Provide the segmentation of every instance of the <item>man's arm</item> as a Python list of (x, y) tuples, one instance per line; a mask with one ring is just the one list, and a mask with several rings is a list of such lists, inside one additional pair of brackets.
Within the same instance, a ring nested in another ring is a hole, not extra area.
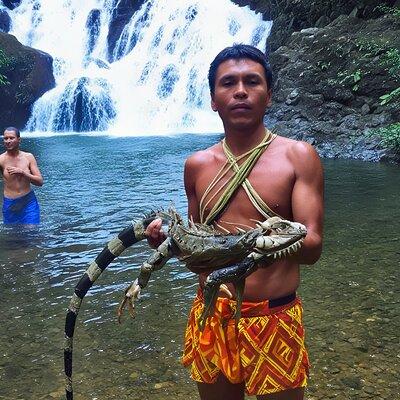
[(196, 193), (196, 180), (198, 167), (198, 163), (197, 159), (196, 154), (186, 160), (184, 168), (184, 185), (187, 198), (188, 202), (188, 219), (196, 222), (200, 222), (199, 208), (199, 204)]
[(3, 178), (4, 170), (3, 161), (4, 157), (4, 153), (0, 155), (0, 174), (1, 178)]
[(27, 176), (31, 183), (37, 186), (42, 186), (43, 184), (43, 178), (37, 164), (35, 157), (31, 154), (28, 155), (29, 159), (29, 164), (30, 174), (25, 172), (25, 176)]
[(307, 229), (307, 234), (302, 247), (298, 253), (294, 256), (297, 262), (304, 264), (314, 264), (320, 257), (322, 250), (323, 228), (324, 204), (324, 193), (323, 170), (321, 162), (314, 148), (306, 142), (296, 142), (289, 152), (289, 157), (293, 164), (296, 177), (292, 195), (292, 206), (293, 220), (301, 223), (305, 225)]

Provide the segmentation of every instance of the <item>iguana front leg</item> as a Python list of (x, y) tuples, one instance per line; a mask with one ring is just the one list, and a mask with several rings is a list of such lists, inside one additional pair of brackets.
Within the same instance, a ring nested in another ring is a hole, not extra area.
[(134, 317), (134, 301), (139, 298), (140, 293), (142, 288), (146, 287), (153, 271), (160, 270), (173, 255), (172, 239), (169, 236), (151, 255), (142, 265), (139, 276), (125, 291), (125, 296), (117, 310), (118, 322), (121, 323), (121, 318), (125, 308), (127, 305), (131, 317)]
[(234, 317), (238, 323), (240, 316), (245, 280), (245, 278), (257, 269), (257, 261), (259, 257), (257, 253), (252, 253), (242, 261), (236, 264), (223, 268), (214, 271), (207, 277), (204, 288), (204, 308), (198, 322), (200, 331), (204, 329), (205, 321), (213, 312), (220, 288), (220, 285), (226, 283), (231, 283), (234, 285), (236, 294), (236, 310), (234, 314)]

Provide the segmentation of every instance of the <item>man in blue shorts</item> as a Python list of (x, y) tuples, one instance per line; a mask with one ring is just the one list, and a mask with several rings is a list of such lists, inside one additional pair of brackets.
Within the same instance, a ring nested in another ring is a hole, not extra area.
[(38, 186), (43, 186), (43, 178), (37, 165), (35, 157), (30, 153), (19, 150), (21, 140), (19, 130), (14, 127), (9, 127), (4, 131), (3, 140), (6, 151), (0, 155), (0, 169), (2, 173), (4, 190), (3, 207), (3, 220), (4, 224), (40, 224), (40, 214), (39, 205), (35, 195), (31, 188), (31, 184)]

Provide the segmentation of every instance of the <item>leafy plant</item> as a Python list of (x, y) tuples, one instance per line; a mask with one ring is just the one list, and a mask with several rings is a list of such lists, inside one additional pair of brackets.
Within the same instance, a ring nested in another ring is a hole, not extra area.
[[(385, 68), (389, 76), (395, 81), (400, 81), (400, 49), (393, 47), (388, 47), (388, 42), (383, 42), (376, 39), (369, 40), (367, 39), (356, 40), (356, 46), (359, 52), (361, 58), (368, 59), (374, 57), (379, 57), (379, 64)], [(400, 86), (388, 93), (386, 93), (380, 97), (380, 104), (383, 105), (396, 102), (400, 100)], [(390, 13), (400, 18), (400, 8), (396, 8), (385, 6), (378, 6), (379, 10), (386, 13)], [(358, 88), (357, 82), (354, 87)]]
[(388, 71), (391, 76), (395, 77), (396, 75), (400, 75), (400, 50), (396, 48), (391, 48), (386, 51), (386, 52), (382, 60), (383, 64), (389, 67)]
[(331, 65), (331, 62), (329, 61), (318, 61), (316, 65), (317, 65), (317, 66), (320, 70), (325, 71), (329, 69)]
[[(0, 69), (4, 67), (8, 67), (10, 65), (10, 61), (9, 58), (7, 58), (3, 50), (1, 48), (0, 50)], [(3, 85), (10, 84), (6, 76), (0, 73), (0, 86)]]
[(5, 85), (10, 84), (10, 83), (5, 75), (1, 74), (0, 75), (0, 86), (3, 85)]
[(399, 101), (400, 99), (400, 87), (398, 87), (398, 88), (389, 93), (386, 94), (381, 96), (379, 99), (381, 100), (380, 104), (383, 105), (385, 105), (389, 103)]
[[(400, 50), (395, 48), (391, 48), (385, 52), (382, 62), (383, 64), (389, 67), (388, 70), (389, 75), (395, 79), (400, 79)], [(385, 105), (389, 103), (400, 101), (400, 86), (388, 93), (387, 93), (380, 97), (381, 102), (380, 103), (381, 105)]]
[(395, 17), (399, 17), (400, 19), (400, 8), (396, 7), (391, 7), (387, 5), (380, 5), (375, 8), (383, 13), (394, 15)]
[(351, 75), (353, 79), (354, 84), (352, 88), (353, 91), (357, 91), (359, 87), (358, 83), (359, 83), (360, 79), (361, 81), (362, 74), (360, 69), (358, 69)]
[(374, 129), (369, 131), (368, 136), (375, 136), (380, 138), (382, 145), (393, 150), (397, 153), (400, 153), (400, 123), (395, 123), (385, 127)]
[(345, 71), (347, 72), (339, 72), (338, 75), (339, 80), (336, 82), (342, 85), (349, 83), (351, 86), (352, 84), (352, 89), (353, 91), (357, 91), (359, 87), (359, 82), (361, 81), (362, 77), (362, 70), (358, 69), (352, 73)]

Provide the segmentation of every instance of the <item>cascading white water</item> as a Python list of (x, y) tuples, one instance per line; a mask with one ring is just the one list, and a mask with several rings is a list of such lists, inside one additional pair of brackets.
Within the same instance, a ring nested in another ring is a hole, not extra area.
[(241, 8), (227, 0), (148, 0), (132, 17), (124, 29), (111, 56), (111, 62), (107, 63), (107, 36), (113, 9), (120, 0), (23, 0), (20, 6), (10, 12), (13, 23), (11, 32), (24, 44), (47, 52), (53, 56), (56, 87), (42, 96), (35, 104), (27, 128), (32, 131), (105, 131), (110, 134), (125, 135), (164, 134), (188, 132), (222, 132), (222, 126), (216, 115), (211, 112), (207, 76), (210, 62), (221, 49), (234, 43), (252, 44), (263, 50), (272, 25), (247, 8)]

